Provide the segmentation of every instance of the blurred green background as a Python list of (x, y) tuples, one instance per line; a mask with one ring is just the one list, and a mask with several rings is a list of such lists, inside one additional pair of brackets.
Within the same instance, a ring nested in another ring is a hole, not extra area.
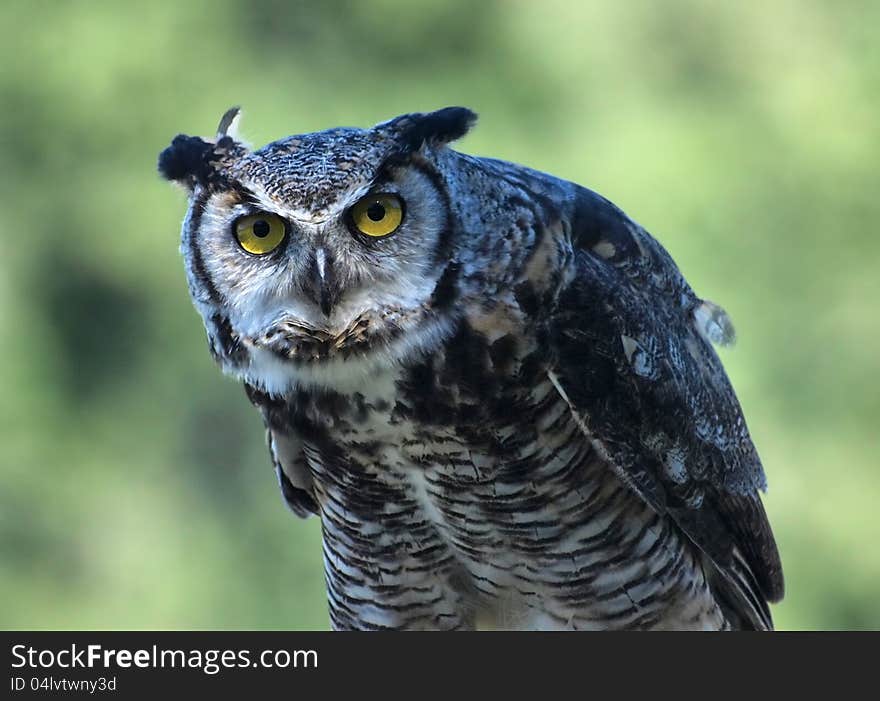
[(461, 104), (480, 112), (481, 124), (459, 146), (460, 150), (518, 161), (592, 187), (616, 202), (665, 244), (699, 293), (726, 306), (738, 327), (740, 342), (723, 355), (769, 475), (767, 506), (784, 561), (788, 592), (774, 613), (780, 628), (880, 628), (880, 312), (880, 3), (876, 2), (445, 2), (32, 2), (5, 0), (0, 7), (0, 201), (4, 247), (0, 262), (0, 387), (0, 626), (8, 628), (326, 628), (318, 522), (293, 519), (281, 502), (263, 441), (262, 423), (237, 384), (219, 374), (209, 356), (200, 322), (190, 304), (177, 247), (185, 196), (156, 176), (155, 157), (177, 132), (210, 135), (227, 106), (244, 105), (243, 133), (254, 143), (342, 124), (366, 126), (404, 112)]

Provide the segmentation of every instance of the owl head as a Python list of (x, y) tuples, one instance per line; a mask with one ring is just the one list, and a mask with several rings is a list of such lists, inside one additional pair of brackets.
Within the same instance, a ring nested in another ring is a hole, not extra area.
[(368, 376), (381, 364), (399, 362), (438, 343), (452, 325), (451, 303), (459, 266), (455, 252), (461, 223), (450, 193), (446, 144), (466, 133), (476, 116), (466, 108), (452, 107), (430, 113), (403, 115), (369, 129), (340, 128), (284, 138), (254, 151), (234, 136), (238, 108), (224, 114), (214, 139), (178, 135), (159, 157), (159, 173), (187, 189), (190, 204), (183, 224), (181, 245), (192, 298), (205, 323), (212, 353), (225, 370), (270, 393), (282, 393), (298, 383), (332, 384), (344, 377)]

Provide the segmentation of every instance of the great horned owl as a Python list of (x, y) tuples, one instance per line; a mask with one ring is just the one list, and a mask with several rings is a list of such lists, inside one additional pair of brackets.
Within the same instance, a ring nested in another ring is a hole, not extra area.
[(192, 299), (206, 326), (212, 354), (224, 371), (239, 379), (264, 418), (281, 493), (294, 514), (321, 518), (330, 622), (335, 629), (469, 629), (478, 625), (523, 629), (771, 629), (768, 605), (784, 594), (780, 558), (758, 493), (766, 481), (735, 394), (710, 342), (729, 340), (733, 330), (722, 309), (696, 296), (662, 246), (607, 199), (578, 185), (511, 163), (465, 155), (447, 147), (474, 123), (474, 113), (456, 106), (431, 113), (403, 115), (369, 129), (339, 128), (282, 139), (253, 151), (233, 135), (238, 110), (226, 113), (213, 140), (179, 135), (159, 158), (159, 172), (186, 187), (190, 198), (181, 243)]

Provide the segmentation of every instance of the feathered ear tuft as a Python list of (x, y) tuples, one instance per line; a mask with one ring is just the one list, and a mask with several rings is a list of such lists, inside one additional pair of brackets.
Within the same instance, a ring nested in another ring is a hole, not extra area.
[(396, 139), (408, 150), (414, 151), (420, 149), (423, 144), (442, 145), (458, 139), (465, 135), (475, 123), (477, 118), (476, 113), (464, 107), (448, 107), (433, 112), (421, 114), (408, 114), (394, 119), (385, 124), (395, 135)]
[(224, 114), (219, 123), (215, 141), (180, 134), (174, 138), (170, 146), (163, 150), (159, 155), (158, 166), (159, 173), (166, 179), (183, 185), (192, 190), (197, 183), (208, 186), (220, 184), (224, 181), (223, 169), (248, 152), (248, 147), (235, 139), (234, 133), (240, 116), (240, 108), (234, 106)]
[(217, 130), (217, 140), (227, 136), (237, 140), (237, 132), (238, 126), (241, 116), (241, 108), (238, 106), (234, 106), (225, 112), (220, 121)]
[(209, 158), (214, 148), (214, 144), (207, 142), (200, 138), (180, 134), (174, 138), (170, 146), (165, 149), (160, 153), (158, 161), (158, 169), (161, 175), (168, 180), (192, 186), (195, 181), (204, 181), (208, 179), (211, 169)]

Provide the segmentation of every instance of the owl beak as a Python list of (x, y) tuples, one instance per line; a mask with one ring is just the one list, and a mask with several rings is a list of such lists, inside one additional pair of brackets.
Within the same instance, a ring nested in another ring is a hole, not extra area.
[(306, 291), (310, 298), (318, 305), (325, 316), (329, 317), (334, 306), (338, 301), (341, 293), (335, 276), (332, 257), (328, 254), (324, 248), (318, 248), (315, 252), (310, 268)]

